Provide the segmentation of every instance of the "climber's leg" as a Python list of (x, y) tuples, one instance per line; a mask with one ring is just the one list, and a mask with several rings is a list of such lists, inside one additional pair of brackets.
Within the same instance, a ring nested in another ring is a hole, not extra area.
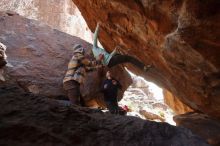
[(67, 91), (67, 95), (69, 99), (72, 104), (79, 105), (80, 101), (80, 97), (78, 92), (77, 89), (73, 89), (75, 88), (68, 90)]
[(135, 58), (131, 56), (125, 55), (117, 54), (113, 56), (110, 61), (108, 65), (108, 67), (112, 67), (119, 64), (124, 63), (130, 63), (136, 66), (142, 70), (146, 71), (150, 68), (152, 67), (150, 66), (146, 66), (141, 62)]
[(80, 103), (80, 84), (78, 82), (74, 81), (68, 81), (64, 83), (64, 89), (66, 90), (67, 94), (67, 95), (69, 99), (72, 104), (79, 105)]

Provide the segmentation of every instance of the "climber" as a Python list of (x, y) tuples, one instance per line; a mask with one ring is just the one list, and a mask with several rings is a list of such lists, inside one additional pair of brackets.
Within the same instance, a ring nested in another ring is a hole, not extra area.
[(7, 57), (5, 53), (6, 49), (6, 46), (2, 43), (0, 41), (0, 68), (4, 67), (7, 63), (6, 58), (7, 60)]
[(68, 98), (69, 98), (71, 103), (75, 105), (80, 105), (81, 101), (83, 100), (80, 96), (80, 85), (84, 83), (86, 72), (95, 70), (102, 67), (100, 61), (91, 61), (84, 56), (85, 54), (85, 50), (81, 45), (77, 44), (72, 48), (74, 49), (74, 53), (68, 65), (68, 69), (65, 76), (63, 80), (63, 85), (64, 89), (67, 93)]
[(111, 76), (111, 72), (109, 71), (107, 71), (106, 75), (106, 79), (103, 83), (102, 88), (101, 86), (102, 91), (104, 94), (104, 100), (107, 107), (110, 112), (110, 113), (114, 114), (118, 114), (119, 106), (118, 108), (118, 103), (117, 99), (118, 89), (121, 89), (122, 87), (119, 81), (118, 81)]
[(116, 47), (114, 51), (111, 53), (110, 54), (103, 48), (98, 47), (97, 41), (98, 37), (99, 27), (100, 23), (98, 23), (94, 34), (94, 39), (92, 52), (93, 52), (95, 59), (100, 58), (102, 59), (102, 63), (104, 66), (108, 66), (110, 68), (116, 65), (123, 63), (131, 63), (136, 66), (142, 70), (147, 71), (151, 68), (152, 68), (152, 65), (145, 66), (144, 64), (135, 58), (131, 56), (125, 55), (124, 55), (117, 53), (118, 47)]

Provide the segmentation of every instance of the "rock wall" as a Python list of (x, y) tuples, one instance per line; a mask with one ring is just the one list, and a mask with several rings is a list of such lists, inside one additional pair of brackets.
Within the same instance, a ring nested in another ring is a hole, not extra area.
[(128, 66), (132, 71), (137, 73), (165, 88), (170, 91), (183, 102), (192, 108), (216, 117), (220, 118), (220, 61), (220, 20), (220, 1), (218, 0), (168, 0), (164, 1), (156, 0), (129, 0), (125, 1), (121, 0), (73, 0), (81, 12), (91, 30), (94, 31), (98, 21), (101, 21), (100, 42), (108, 51), (112, 51), (116, 45), (120, 45), (123, 53), (128, 54), (140, 59), (144, 64), (152, 64), (156, 67), (147, 73), (140, 72), (132, 66)]
[(87, 24), (86, 23), (78, 9), (71, 0), (61, 0), (63, 1), (55, 0), (1, 0), (0, 3), (0, 11), (6, 11), (8, 10), (16, 12), (25, 17), (36, 20), (41, 21), (54, 28), (64, 32), (72, 35), (77, 36), (90, 42), (91, 42), (92, 39), (91, 32), (88, 28)]
[(59, 104), (57, 102), (49, 100), (40, 96), (35, 96), (23, 92), (22, 90), (15, 86), (3, 87), (0, 86), (0, 100), (1, 98), (0, 107), (1, 107), (0, 114), (0, 145), (3, 146), (39, 146), (43, 145), (60, 146), (129, 146), (175, 146), (209, 146), (206, 142), (199, 137), (193, 134), (192, 132), (185, 128), (172, 126), (166, 123), (161, 123), (153, 122), (130, 116), (126, 116), (112, 115), (98, 111), (85, 108), (81, 108), (74, 106), (67, 107)]
[(191, 131), (205, 139), (210, 145), (215, 146), (219, 146), (220, 144), (220, 121), (219, 121), (208, 116), (204, 114), (198, 113), (188, 113), (186, 114), (178, 115), (174, 117), (174, 119), (178, 126), (180, 126), (191, 129)]
[[(72, 48), (76, 43), (84, 46), (87, 50), (87, 56), (93, 60), (91, 50), (92, 45), (85, 41), (77, 37), (72, 36), (52, 28), (43, 23), (25, 18), (17, 14), (8, 12), (6, 13), (0, 11), (0, 42), (4, 43), (7, 47), (6, 53), (8, 57), (8, 63), (10, 67), (4, 68), (4, 76), (6, 79), (5, 85), (11, 82), (22, 87), (26, 91), (36, 94), (40, 94), (49, 97), (58, 98), (62, 98), (65, 94), (62, 87), (62, 80), (64, 76), (67, 69), (67, 65), (72, 56), (73, 52)], [(89, 73), (88, 74), (85, 84), (82, 87), (82, 95), (86, 101), (97, 99), (98, 102), (102, 101), (102, 95), (100, 92), (100, 88), (101, 84), (105, 77), (105, 73), (106, 69), (104, 69)], [(114, 76), (122, 83), (123, 89), (120, 93), (121, 96), (118, 98), (121, 98), (123, 93), (131, 83), (131, 79), (129, 74), (125, 70), (119, 66), (118, 66), (111, 69)]]
[(175, 96), (173, 94), (166, 90), (163, 90), (164, 100), (165, 103), (177, 114), (184, 114), (188, 112), (192, 112), (193, 110), (181, 101)]

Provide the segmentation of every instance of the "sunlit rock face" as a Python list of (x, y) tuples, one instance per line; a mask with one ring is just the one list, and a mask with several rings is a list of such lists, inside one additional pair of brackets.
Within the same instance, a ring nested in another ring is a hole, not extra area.
[(100, 40), (102, 44), (108, 51), (112, 51), (116, 45), (120, 45), (123, 53), (131, 55), (139, 59), (146, 64), (152, 64), (156, 67), (147, 73), (140, 72), (136, 68), (129, 66), (132, 71), (144, 76), (146, 79), (151, 80), (170, 91), (183, 102), (192, 108), (216, 117), (220, 118), (220, 57), (220, 10), (220, 0), (214, 0), (205, 1), (197, 0), (169, 0), (165, 1), (153, 0), (140, 0), (142, 1), (129, 0), (125, 1), (121, 0), (73, 0), (81, 12), (91, 30), (94, 31), (97, 21), (101, 22)]
[(173, 95), (173, 94), (166, 90), (164, 90), (163, 93), (164, 97), (164, 101), (175, 113), (176, 114), (183, 114), (188, 112), (192, 112), (193, 110), (185, 104), (178, 99), (179, 98)]
[(71, 0), (1, 0), (0, 3), (0, 11), (4, 11), (8, 10), (16, 12), (23, 16), (27, 17), (28, 18), (38, 20), (43, 22), (54, 28), (72, 35), (77, 36), (88, 41), (91, 41), (91, 33), (88, 27), (80, 13), (78, 9)]
[[(8, 62), (11, 67), (4, 68), (4, 76), (6, 80), (5, 84), (7, 85), (10, 81), (13, 84), (19, 85), (21, 87), (26, 91), (34, 94), (43, 95), (49, 97), (55, 98), (66, 96), (63, 90), (62, 81), (64, 76), (67, 70), (67, 65), (73, 54), (74, 49), (72, 49), (75, 44), (80, 44), (86, 49), (87, 57), (94, 60), (91, 50), (92, 45), (85, 41), (81, 39), (59, 31), (52, 28), (41, 22), (36, 21), (25, 18), (17, 14), (8, 12), (6, 13), (0, 11), (0, 42), (4, 43), (7, 47)], [(101, 101), (102, 93), (100, 92), (101, 84), (105, 77), (105, 69), (97, 70), (88, 74), (86, 81), (81, 90), (82, 91), (82, 95), (86, 101), (99, 98), (97, 101)], [(111, 69), (112, 73), (123, 85), (123, 90), (120, 92), (120, 96), (124, 92), (132, 81), (128, 73), (124, 69), (118, 66)]]

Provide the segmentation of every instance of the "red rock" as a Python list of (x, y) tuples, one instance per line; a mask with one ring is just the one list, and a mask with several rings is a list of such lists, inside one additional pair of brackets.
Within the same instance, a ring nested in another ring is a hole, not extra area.
[(200, 136), (205, 139), (210, 144), (214, 146), (219, 146), (220, 144), (220, 121), (212, 118), (204, 114), (198, 113), (185, 113), (187, 114), (178, 115), (174, 117), (174, 121), (176, 122), (178, 126), (182, 126), (187, 128), (191, 130), (194, 133)]
[(188, 112), (192, 112), (193, 110), (181, 101), (175, 96), (173, 94), (166, 90), (163, 90), (164, 100), (165, 103), (177, 114), (183, 114)]
[[(51, 97), (61, 97), (65, 95), (63, 91), (62, 84), (62, 80), (64, 76), (67, 69), (67, 65), (73, 53), (72, 46), (77, 43), (85, 47), (90, 58), (92, 58), (91, 49), (92, 45), (85, 41), (77, 37), (72, 36), (54, 29), (44, 24), (34, 20), (27, 19), (21, 16), (7, 13), (0, 13), (0, 41), (4, 43), (7, 47), (8, 62), (14, 67), (5, 68), (5, 77), (7, 81), (6, 83), (11, 82), (19, 85), (26, 91)], [(102, 95), (100, 92), (100, 87), (102, 82), (105, 77), (105, 71), (99, 71), (93, 72), (88, 74), (86, 83), (82, 87), (82, 94), (85, 100), (97, 99), (100, 103), (100, 99), (102, 99)], [(127, 72), (119, 66), (111, 69), (115, 77), (122, 82), (123, 88), (120, 94), (121, 96), (124, 91), (129, 85), (131, 83), (131, 79)]]
[(203, 1), (197, 0), (180, 0), (156, 1), (148, 0), (136, 1), (132, 0), (122, 1), (117, 0), (111, 1), (89, 0), (73, 0), (81, 12), (91, 30), (94, 31), (98, 20), (102, 23), (100, 34), (100, 42), (108, 51), (112, 51), (116, 45), (120, 45), (124, 53), (131, 55), (139, 59), (146, 64), (152, 64), (156, 67), (147, 73), (142, 73), (135, 68), (130, 66), (129, 67), (133, 72), (144, 75), (146, 79), (153, 81), (157, 84), (168, 90), (187, 105), (194, 109), (215, 117), (220, 118), (220, 61), (220, 20), (220, 0)]

